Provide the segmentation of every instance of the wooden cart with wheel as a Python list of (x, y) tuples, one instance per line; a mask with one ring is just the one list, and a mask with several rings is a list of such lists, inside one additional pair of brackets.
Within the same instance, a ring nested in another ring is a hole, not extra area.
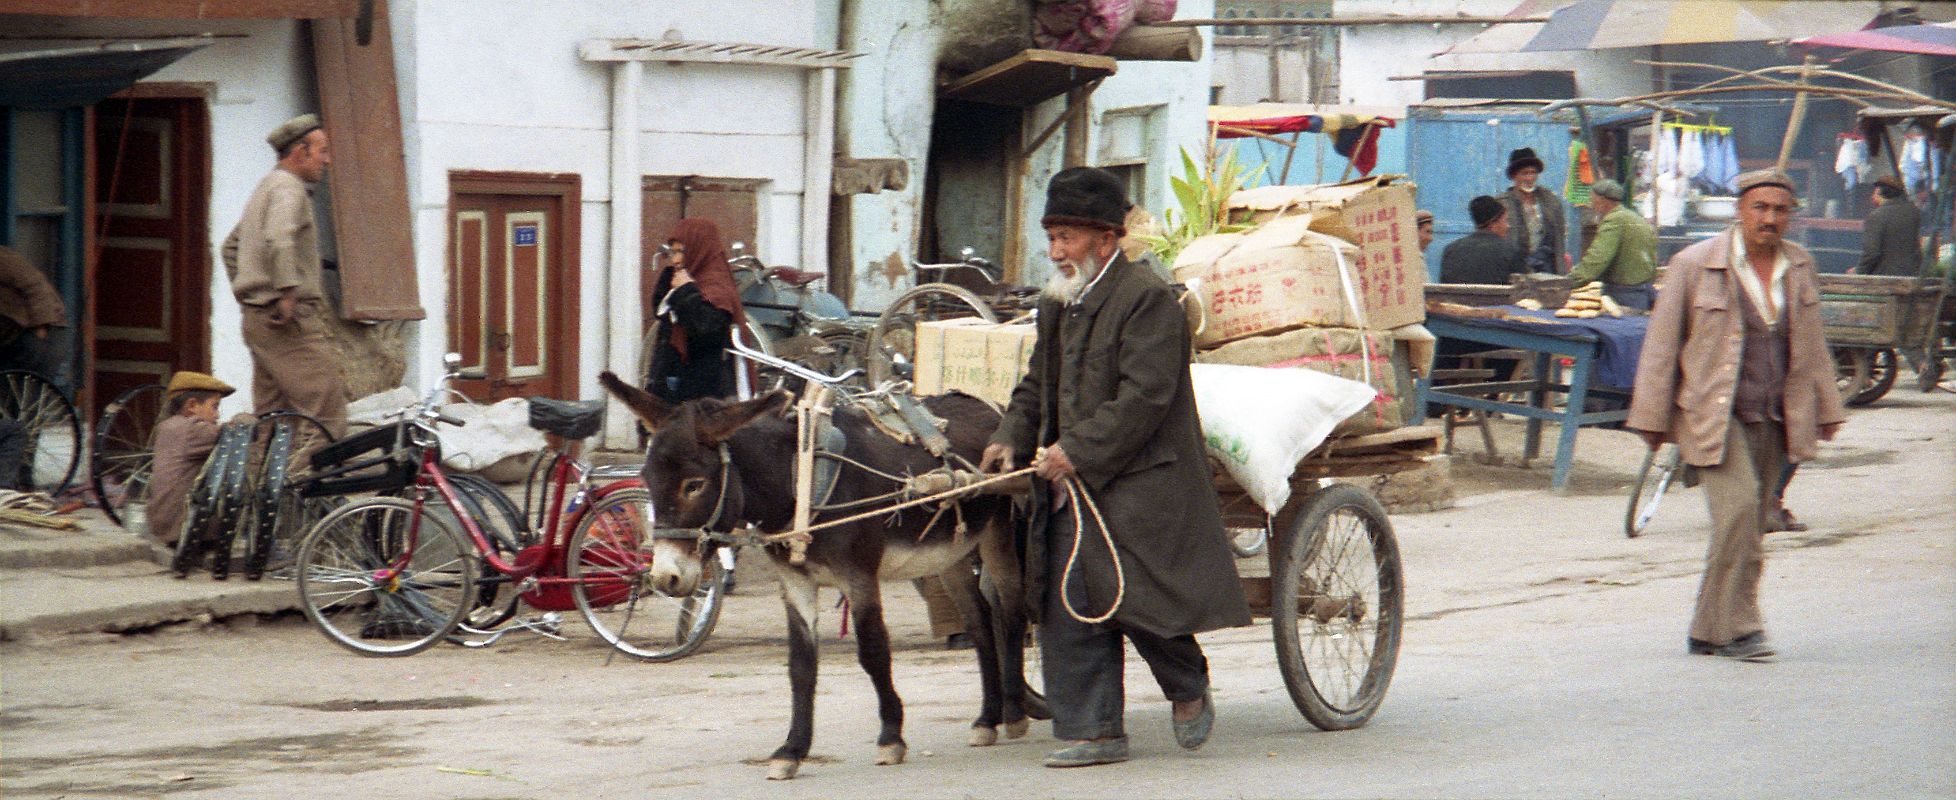
[(1823, 329), (1837, 364), (1837, 384), (1848, 405), (1865, 406), (1882, 398), (1895, 384), (1902, 354), (1916, 355), (1925, 342), (1935, 341), (1933, 334), (1946, 288), (1942, 279), (1827, 274), (1819, 276)]
[(1404, 618), (1404, 576), (1396, 538), (1384, 507), (1365, 486), (1336, 479), (1379, 478), (1425, 465), (1425, 457), (1438, 453), (1440, 430), (1422, 426), (1331, 440), (1304, 458), (1291, 476), (1292, 496), (1274, 517), (1267, 518), (1224, 471), (1216, 469), (1215, 485), (1225, 507), (1225, 525), (1233, 530), (1263, 527), (1269, 532), (1266, 573), (1252, 560), (1238, 561), (1246, 596), (1255, 614), (1270, 617), (1279, 668), (1293, 702), (1306, 719), (1321, 730), (1345, 730), (1363, 726), (1378, 710), (1393, 676)]

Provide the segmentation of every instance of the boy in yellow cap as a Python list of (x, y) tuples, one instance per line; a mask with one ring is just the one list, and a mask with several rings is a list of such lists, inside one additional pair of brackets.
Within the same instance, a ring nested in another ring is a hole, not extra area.
[(236, 391), (233, 387), (207, 374), (180, 370), (172, 376), (165, 393), (165, 418), (158, 424), (154, 433), (152, 470), (147, 507), (149, 532), (165, 545), (174, 547), (181, 534), (187, 510), (187, 495), (200, 469), (213, 449), (219, 434), (218, 409), (221, 399)]

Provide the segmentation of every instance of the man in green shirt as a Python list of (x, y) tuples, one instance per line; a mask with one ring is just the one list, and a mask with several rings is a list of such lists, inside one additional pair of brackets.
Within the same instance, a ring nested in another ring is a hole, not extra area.
[(1655, 293), (1651, 286), (1655, 273), (1657, 233), (1643, 218), (1622, 205), (1626, 189), (1616, 181), (1605, 178), (1592, 186), (1592, 203), (1600, 221), (1597, 233), (1589, 249), (1569, 274), (1574, 284), (1579, 287), (1599, 279), (1604, 282), (1604, 293), (1625, 308), (1649, 310), (1654, 303)]

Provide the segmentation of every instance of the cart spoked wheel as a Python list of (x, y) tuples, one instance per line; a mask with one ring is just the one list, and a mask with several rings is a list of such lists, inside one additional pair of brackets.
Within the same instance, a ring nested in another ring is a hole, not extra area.
[(222, 550), (222, 569), (228, 575), (229, 549), (242, 502), (252, 426), (247, 424), (228, 424), (221, 427), (217, 443), (199, 471), (187, 498), (187, 525), (178, 533), (176, 550), (171, 566), (177, 577), (182, 578), (199, 567), (207, 553), (212, 553), (213, 575), (218, 574), (220, 557), (212, 551)]
[(1675, 444), (1665, 444), (1660, 449), (1647, 451), (1626, 513), (1625, 533), (1630, 539), (1639, 536), (1654, 516), (1668, 489), (1677, 477), (1682, 467), (1681, 453)]
[(244, 573), (248, 580), (259, 580), (271, 564), (291, 558), (306, 527), (332, 509), (323, 502), (308, 502), (291, 490), (310, 473), (309, 454), (335, 439), (319, 420), (299, 412), (279, 411), (262, 416), (252, 427), (247, 470), (252, 479), (246, 489), (248, 506), (242, 511), (245, 550)]
[(164, 385), (148, 384), (127, 390), (105, 406), (94, 427), (90, 463), (91, 484), (109, 520), (139, 535), (146, 531), (146, 503), (153, 456), (153, 433), (163, 414)]
[(1869, 380), (1866, 387), (1847, 398), (1846, 403), (1853, 406), (1864, 406), (1872, 404), (1888, 393), (1894, 385), (1898, 375), (1898, 355), (1895, 349), (1863, 351), (1869, 358)]
[(18, 424), (24, 441), (18, 474), (13, 481), (14, 487), (56, 495), (68, 487), (76, 472), (81, 451), (82, 431), (74, 404), (58, 387), (37, 373), (25, 370), (0, 370), (0, 419)]
[(1279, 667), (1294, 703), (1311, 723), (1324, 731), (1362, 727), (1380, 706), (1394, 673), (1403, 623), (1403, 580), (1397, 543), (1383, 507), (1366, 490), (1346, 483), (1320, 489), (1284, 510), (1275, 527), (1282, 537), (1272, 552), (1273, 585), (1272, 620)]
[(875, 386), (891, 380), (910, 380), (914, 379), (915, 329), (920, 322), (970, 317), (980, 318), (989, 323), (997, 323), (997, 317), (989, 306), (969, 290), (948, 283), (929, 283), (915, 287), (901, 295), (879, 316), (869, 335), (865, 361), (870, 385)]
[(1873, 359), (1869, 349), (1841, 347), (1834, 350), (1833, 354), (1837, 369), (1836, 374), (1836, 385), (1844, 402), (1853, 404), (1855, 398), (1871, 388), (1873, 380)]

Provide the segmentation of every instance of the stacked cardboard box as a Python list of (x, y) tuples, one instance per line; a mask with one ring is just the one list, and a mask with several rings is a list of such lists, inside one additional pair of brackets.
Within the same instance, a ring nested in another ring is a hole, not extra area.
[(914, 391), (922, 397), (958, 391), (1004, 405), (1010, 402), (1011, 393), (1025, 372), (1036, 338), (1036, 325), (1029, 322), (989, 323), (973, 317), (948, 320), (919, 322), (915, 330)]

